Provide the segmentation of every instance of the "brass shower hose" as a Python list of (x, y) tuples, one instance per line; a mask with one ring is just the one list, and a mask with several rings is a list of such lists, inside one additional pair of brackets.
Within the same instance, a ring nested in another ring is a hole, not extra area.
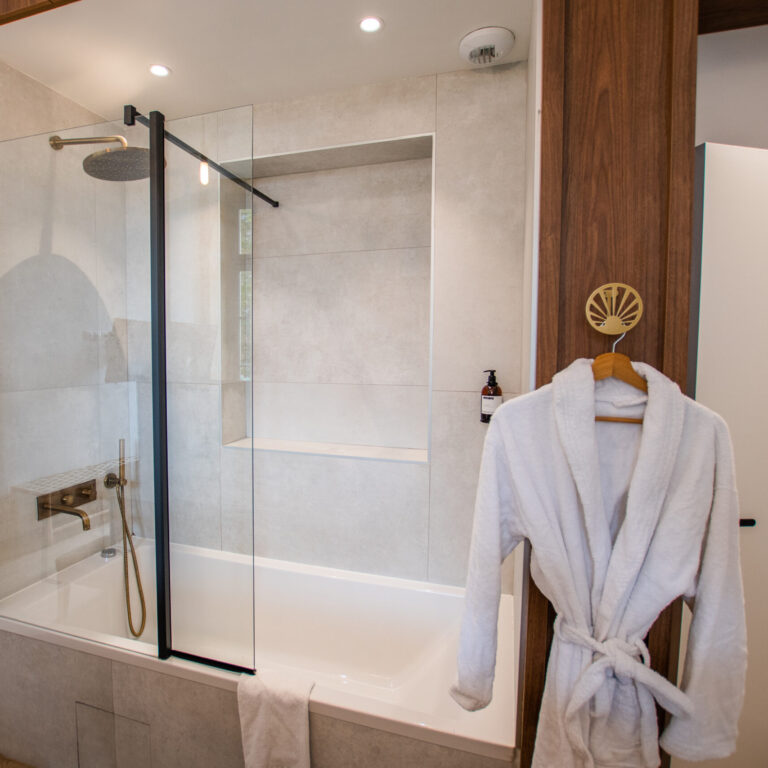
[[(128, 527), (126, 516), (124, 487), (126, 480), (118, 477), (111, 472), (105, 479), (105, 486), (115, 488), (121, 515), (122, 526), (123, 558), (125, 597), (129, 627), (131, 634), (135, 637), (140, 637), (144, 630), (146, 622), (146, 605), (137, 557), (133, 541), (133, 537)], [(138, 631), (134, 628), (130, 595), (129, 580), (128, 547), (131, 554), (141, 608), (141, 622)], [(121, 475), (123, 474), (122, 467), (122, 455), (121, 458)]]

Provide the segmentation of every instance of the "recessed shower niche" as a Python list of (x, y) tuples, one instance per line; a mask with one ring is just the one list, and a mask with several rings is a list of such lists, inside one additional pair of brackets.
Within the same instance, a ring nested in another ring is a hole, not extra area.
[(432, 135), (268, 156), (224, 165), (281, 204), (277, 209), (260, 203), (233, 185), (221, 185), (222, 349), (222, 437), (226, 447), (424, 463), (428, 457), (430, 378), (430, 313), (432, 242)]

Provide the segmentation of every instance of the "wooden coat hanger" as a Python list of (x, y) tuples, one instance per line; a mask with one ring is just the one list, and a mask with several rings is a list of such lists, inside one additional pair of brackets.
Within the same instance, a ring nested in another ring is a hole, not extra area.
[[(616, 345), (625, 336), (627, 331), (636, 325), (642, 314), (642, 300), (635, 290), (627, 285), (619, 283), (602, 285), (591, 295), (586, 307), (587, 319), (594, 328), (602, 333), (611, 335), (622, 334), (613, 343), (611, 352), (602, 354), (595, 358), (592, 368), (595, 381), (611, 377), (618, 379), (644, 392), (648, 391), (647, 382), (634, 369), (628, 356), (615, 352)], [(595, 421), (643, 424), (643, 418), (596, 416)]]

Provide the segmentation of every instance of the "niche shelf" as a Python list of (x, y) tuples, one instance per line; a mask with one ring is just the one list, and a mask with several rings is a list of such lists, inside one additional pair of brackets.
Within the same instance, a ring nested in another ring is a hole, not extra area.
[(227, 444), (223, 447), (248, 450), (270, 451), (327, 456), (332, 457), (415, 463), (428, 463), (428, 450), (394, 447), (300, 441), (265, 438), (244, 438)]

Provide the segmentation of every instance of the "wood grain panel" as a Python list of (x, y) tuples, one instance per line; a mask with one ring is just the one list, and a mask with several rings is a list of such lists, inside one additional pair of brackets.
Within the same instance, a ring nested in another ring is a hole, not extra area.
[[(590, 328), (584, 318), (584, 303), (594, 288), (608, 281), (626, 282), (638, 289), (646, 305), (642, 322), (621, 343), (620, 350), (634, 359), (646, 361), (685, 387), (689, 313), (696, 55), (698, 0), (544, 0), (541, 200), (537, 385), (541, 386), (576, 357), (591, 357), (607, 350), (611, 341)], [(552, 608), (529, 577), (521, 599), (527, 622), (521, 646), (521, 696), (518, 729), (522, 768), (530, 766), (538, 714), (551, 635)], [(678, 601), (663, 612), (648, 637), (654, 667), (672, 679), (676, 676), (681, 605)]]
[(768, 24), (768, 0), (699, 0), (698, 23), (698, 34), (704, 34)]
[(32, 15), (51, 10), (57, 7), (80, 1), (78, 0), (0, 0), (0, 25), (9, 23)]

